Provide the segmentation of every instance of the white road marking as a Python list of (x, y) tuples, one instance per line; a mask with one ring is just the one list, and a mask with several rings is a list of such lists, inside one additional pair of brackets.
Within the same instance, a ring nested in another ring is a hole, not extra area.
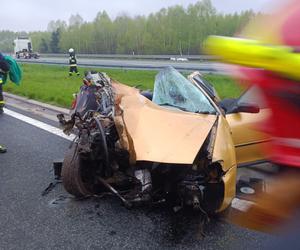
[(29, 117), (13, 111), (6, 108), (4, 108), (5, 115), (6, 114), (20, 120), (24, 122), (39, 128), (55, 135), (63, 138), (70, 141), (73, 141), (75, 137), (76, 136), (72, 134), (69, 136), (65, 134), (64, 134), (62, 130), (56, 127), (52, 126), (40, 121), (34, 119)]
[(231, 207), (241, 211), (245, 212), (255, 203), (247, 200), (243, 200), (238, 198), (234, 198), (232, 201)]

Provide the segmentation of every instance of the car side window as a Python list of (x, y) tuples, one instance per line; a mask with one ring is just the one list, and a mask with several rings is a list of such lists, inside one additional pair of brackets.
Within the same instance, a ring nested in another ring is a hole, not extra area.
[(263, 109), (268, 108), (262, 92), (258, 86), (252, 86), (244, 92), (244, 94), (238, 99), (237, 103), (245, 103), (258, 105), (260, 109)]

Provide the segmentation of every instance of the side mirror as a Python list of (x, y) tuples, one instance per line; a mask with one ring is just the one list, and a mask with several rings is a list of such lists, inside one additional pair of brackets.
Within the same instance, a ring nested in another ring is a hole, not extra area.
[(239, 103), (234, 109), (231, 113), (238, 113), (242, 112), (247, 113), (259, 113), (260, 109), (257, 105), (253, 104), (245, 103)]

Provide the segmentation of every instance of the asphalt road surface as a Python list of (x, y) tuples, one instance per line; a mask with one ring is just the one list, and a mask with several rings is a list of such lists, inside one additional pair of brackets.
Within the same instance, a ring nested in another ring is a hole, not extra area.
[[(62, 158), (70, 142), (67, 140), (15, 118), (7, 114), (0, 116), (0, 142), (8, 147), (7, 154), (0, 154), (0, 249), (118, 249), (122, 248), (127, 249), (261, 249), (267, 240), (272, 239), (272, 236), (238, 227), (227, 222), (222, 219), (213, 218), (207, 225), (202, 225), (202, 219), (198, 216), (185, 211), (174, 214), (168, 207), (144, 207), (128, 210), (121, 205), (118, 199), (111, 196), (76, 200), (65, 192), (61, 184), (56, 185), (54, 189), (44, 197), (40, 194), (53, 181), (52, 162), (56, 159)], [(54, 122), (8, 106), (8, 109), (34, 118), (53, 126)]]

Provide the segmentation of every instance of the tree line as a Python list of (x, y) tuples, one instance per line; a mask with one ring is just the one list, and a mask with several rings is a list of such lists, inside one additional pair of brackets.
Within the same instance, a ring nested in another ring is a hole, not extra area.
[[(139, 16), (131, 17), (125, 14), (119, 15), (113, 21), (105, 11), (100, 11), (92, 22), (87, 22), (78, 14), (71, 16), (68, 23), (61, 20), (52, 21), (48, 24), (47, 31), (31, 32), (28, 33), (32, 40), (34, 50), (43, 53), (66, 53), (71, 46), (78, 53), (123, 54), (201, 54), (201, 49), (202, 43), (208, 35), (222, 35), (231, 36), (242, 29), (248, 21), (257, 14), (250, 10), (231, 14), (225, 14), (218, 12), (212, 4), (210, 0), (202, 0), (185, 8), (179, 5), (161, 9), (160, 11), (151, 14), (147, 16)], [(12, 43), (9, 42), (11, 38), (15, 38), (18, 34), (8, 31), (0, 31), (0, 51), (13, 51)]]

